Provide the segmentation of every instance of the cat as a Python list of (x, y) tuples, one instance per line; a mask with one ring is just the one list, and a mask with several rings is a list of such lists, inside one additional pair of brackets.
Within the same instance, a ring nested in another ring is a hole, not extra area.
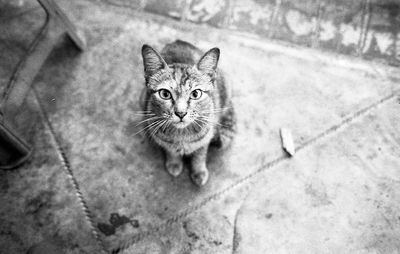
[(193, 45), (184, 41), (178, 40), (167, 45), (162, 49), (161, 54), (148, 45), (143, 45), (142, 52), (145, 82), (143, 108), (145, 129), (151, 139), (165, 151), (165, 169), (173, 176), (178, 176), (183, 170), (183, 156), (189, 157), (191, 169), (190, 177), (197, 186), (202, 186), (207, 183), (209, 176), (206, 160), (208, 149), (211, 143), (221, 148), (226, 148), (231, 144), (235, 131), (235, 115), (230, 95), (221, 72), (217, 68), (221, 50), (213, 48), (205, 53)]

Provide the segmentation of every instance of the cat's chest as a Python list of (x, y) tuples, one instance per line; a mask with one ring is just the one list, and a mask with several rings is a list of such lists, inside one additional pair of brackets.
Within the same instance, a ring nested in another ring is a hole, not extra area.
[(199, 135), (191, 137), (179, 137), (171, 138), (160, 136), (156, 136), (152, 139), (159, 145), (170, 152), (177, 154), (183, 155), (187, 155), (192, 153), (197, 150), (205, 146), (208, 146), (214, 134), (214, 129), (209, 129), (208, 131)]

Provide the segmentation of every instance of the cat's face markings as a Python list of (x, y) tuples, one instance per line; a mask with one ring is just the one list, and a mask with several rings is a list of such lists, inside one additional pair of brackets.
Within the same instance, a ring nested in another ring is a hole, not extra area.
[(148, 109), (158, 116), (164, 118), (169, 124), (179, 128), (185, 128), (191, 124), (204, 125), (204, 119), (213, 109), (212, 91), (214, 87), (213, 81), (219, 57), (219, 49), (215, 48), (207, 52), (199, 61), (195, 66), (191, 66), (179, 64), (175, 64), (168, 66), (161, 56), (153, 49), (150, 46), (144, 45), (142, 51), (146, 84), (152, 95), (150, 101)]
[(214, 88), (210, 80), (200, 75), (197, 70), (190, 70), (191, 66), (186, 69), (174, 66), (169, 66), (170, 72), (169, 78), (167, 78), (161, 82), (156, 84), (151, 88), (152, 92), (150, 108), (153, 113), (160, 116), (165, 116), (171, 124), (177, 128), (184, 128), (196, 122), (201, 124), (201, 117), (206, 110), (208, 112), (212, 110), (213, 104), (211, 95)]

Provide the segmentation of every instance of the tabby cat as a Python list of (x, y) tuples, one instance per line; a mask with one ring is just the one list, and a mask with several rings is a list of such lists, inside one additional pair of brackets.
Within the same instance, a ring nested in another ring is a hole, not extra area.
[(219, 48), (213, 48), (204, 54), (198, 48), (187, 42), (178, 40), (165, 46), (160, 54), (148, 45), (143, 45), (142, 53), (146, 86), (143, 107), (145, 117), (142, 122), (151, 139), (165, 151), (165, 168), (173, 176), (177, 176), (183, 171), (183, 156), (189, 157), (191, 168), (191, 179), (198, 186), (206, 185), (209, 175), (206, 163), (207, 154), (210, 142), (220, 147), (226, 147), (230, 144), (233, 137), (235, 123), (233, 110), (229, 94), (221, 74), (217, 69), (220, 52)]

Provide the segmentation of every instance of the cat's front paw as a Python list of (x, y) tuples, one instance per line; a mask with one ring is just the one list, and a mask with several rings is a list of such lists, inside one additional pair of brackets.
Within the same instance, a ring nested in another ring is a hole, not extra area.
[(168, 172), (170, 174), (175, 177), (179, 176), (183, 170), (183, 162), (181, 161), (167, 161), (166, 164), (166, 169)]
[(199, 187), (205, 185), (207, 183), (209, 176), (208, 170), (206, 169), (204, 169), (204, 170), (196, 172), (194, 172), (191, 174), (191, 178), (194, 183)]

